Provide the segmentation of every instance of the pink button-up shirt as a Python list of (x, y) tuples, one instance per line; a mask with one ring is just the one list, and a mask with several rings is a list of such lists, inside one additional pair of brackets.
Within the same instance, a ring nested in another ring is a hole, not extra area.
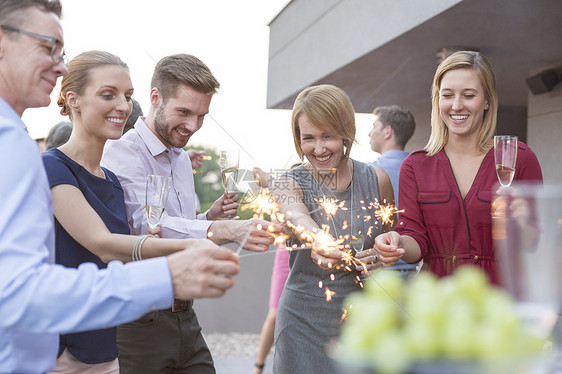
[(196, 199), (192, 168), (189, 157), (183, 149), (177, 148), (168, 149), (146, 125), (143, 118), (139, 118), (134, 127), (118, 140), (108, 141), (105, 147), (101, 164), (116, 174), (123, 188), (124, 192), (128, 221), (132, 234), (138, 235), (146, 233), (148, 229), (145, 204), (146, 184), (147, 174), (153, 174), (172, 177), (172, 187), (160, 225), (161, 229), (160, 236), (166, 238), (205, 238), (208, 228), (213, 221), (207, 221), (204, 214), (196, 215)]

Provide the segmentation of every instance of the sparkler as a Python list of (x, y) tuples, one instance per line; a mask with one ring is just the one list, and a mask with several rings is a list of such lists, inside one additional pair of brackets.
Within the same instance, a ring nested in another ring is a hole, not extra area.
[(254, 211), (254, 216), (263, 219), (267, 215), (271, 217), (275, 216), (279, 211), (279, 207), (270, 194), (268, 188), (261, 188), (258, 193), (253, 196), (251, 201), (241, 207), (241, 210), (250, 210)]
[[(299, 224), (295, 224), (290, 220), (293, 216), (292, 212), (287, 212), (287, 217), (281, 213), (278, 205), (270, 194), (268, 189), (260, 189), (259, 193), (253, 196), (252, 200), (242, 207), (242, 210), (250, 209), (254, 211), (254, 216), (263, 219), (267, 215), (286, 225), (299, 239), (301, 246), (295, 245), (286, 248), (288, 251), (310, 249), (321, 252), (341, 251), (341, 263), (333, 267), (334, 271), (342, 270), (351, 272), (358, 267), (362, 267), (364, 273), (368, 274), (367, 264), (354, 256), (355, 251), (344, 244), (350, 239), (355, 238), (348, 234), (336, 238), (330, 235), (330, 225), (322, 225), (320, 230), (312, 231)], [(391, 204), (386, 204), (386, 200), (382, 205), (376, 199), (367, 204), (361, 199), (364, 223), (370, 221), (374, 217), (384, 225), (390, 225), (394, 224), (393, 215), (404, 211)], [(323, 197), (315, 200), (319, 205), (318, 210), (324, 210), (328, 219), (336, 215), (339, 210), (348, 210), (343, 200), (339, 201), (334, 198)], [(285, 233), (270, 233), (275, 238), (274, 245), (281, 246), (291, 237)], [(325, 286), (326, 301), (330, 302), (336, 293)], [(373, 226), (369, 226), (366, 235), (371, 237), (373, 233)], [(349, 226), (347, 219), (342, 226), (342, 230), (346, 230)], [(247, 240), (248, 234), (238, 249), (238, 254)], [(362, 289), (361, 278), (357, 275), (356, 281)], [(335, 276), (332, 272), (329, 277), (331, 281), (335, 281)], [(324, 288), (323, 282), (319, 281), (318, 288)]]

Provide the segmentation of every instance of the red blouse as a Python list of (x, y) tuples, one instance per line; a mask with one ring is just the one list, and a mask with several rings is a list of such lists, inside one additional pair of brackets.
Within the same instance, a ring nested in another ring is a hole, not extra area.
[[(431, 271), (440, 276), (450, 275), (456, 266), (469, 263), (476, 264), (485, 270), (493, 283), (499, 283), (493, 245), (491, 227), (491, 203), (499, 184), (495, 170), (494, 153), (492, 148), (485, 156), (472, 185), (463, 201), (448, 158), (444, 150), (431, 157), (427, 157), (424, 150), (418, 150), (409, 155), (401, 165), (399, 191), (400, 208), (404, 210), (395, 228), (400, 234), (412, 237), (420, 245), (422, 259), (429, 265)], [(513, 180), (534, 180), (542, 182), (542, 173), (537, 157), (526, 144), (519, 142), (515, 176)]]

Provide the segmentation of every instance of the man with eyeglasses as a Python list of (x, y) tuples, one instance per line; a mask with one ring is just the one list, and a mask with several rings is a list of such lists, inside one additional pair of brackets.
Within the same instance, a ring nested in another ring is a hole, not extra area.
[(239, 271), (238, 258), (230, 250), (221, 248), (207, 240), (194, 240), (189, 248), (169, 256), (125, 264), (113, 262), (101, 272), (94, 264), (83, 264), (77, 269), (69, 269), (54, 264), (54, 221), (49, 187), (37, 145), (29, 136), (21, 117), (26, 108), (47, 106), (50, 102), (50, 96), (58, 78), (66, 73), (63, 32), (60, 22), (61, 4), (56, 0), (0, 0), (0, 158), (3, 162), (0, 171), (0, 373), (44, 373), (54, 367), (58, 345), (58, 334), (76, 332), (113, 326), (136, 319), (150, 310), (170, 308), (174, 297), (186, 300), (198, 297), (219, 297), (234, 284), (232, 277)]
[[(61, 61), (67, 64), (68, 60), (65, 53), (63, 43), (59, 40), (57, 38), (51, 37), (20, 29), (11, 26), (5, 25), (0, 25), (1, 28), (6, 32), (15, 32), (30, 36), (40, 40), (46, 41), (51, 44), (49, 53), (52, 59), (54, 64), (59, 64)], [(47, 44), (47, 49), (49, 48)]]

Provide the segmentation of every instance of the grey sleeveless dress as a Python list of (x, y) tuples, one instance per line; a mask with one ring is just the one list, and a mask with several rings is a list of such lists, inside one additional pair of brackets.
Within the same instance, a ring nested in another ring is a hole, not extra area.
[[(321, 269), (312, 261), (310, 250), (295, 250), (290, 253), (289, 265), (290, 271), (278, 307), (275, 331), (275, 339), (274, 374), (327, 374), (336, 372), (335, 366), (325, 351), (329, 341), (339, 335), (343, 299), (352, 292), (362, 290), (356, 278), (361, 274), (354, 270), (350, 271), (342, 269), (327, 273)], [(346, 190), (339, 191), (329, 189), (316, 180), (304, 166), (289, 171), (286, 175), (298, 182), (304, 194), (304, 201), (314, 221), (320, 225), (329, 224), (331, 235), (338, 237), (352, 234), (364, 234), (365, 238), (364, 250), (374, 246), (374, 238), (382, 232), (382, 225), (377, 223), (369, 203), (380, 199), (378, 181), (374, 167), (353, 160), (354, 171), (351, 183)], [(345, 201), (345, 209), (339, 209), (334, 217), (329, 217), (316, 200), (324, 196), (335, 198), (339, 201)], [(326, 287), (335, 293), (330, 302), (326, 302)], [(335, 280), (331, 281), (330, 274), (334, 274)], [(321, 280), (323, 287), (318, 287)], [(370, 214), (370, 219), (364, 220)]]

